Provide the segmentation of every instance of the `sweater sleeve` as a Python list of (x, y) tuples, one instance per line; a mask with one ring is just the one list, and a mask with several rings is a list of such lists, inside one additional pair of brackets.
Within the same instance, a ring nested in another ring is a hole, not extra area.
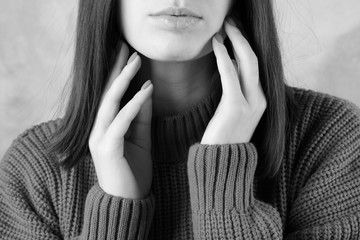
[(301, 155), (296, 166), (296, 174), (291, 181), (302, 186), (293, 199), (288, 215), (285, 240), (302, 239), (326, 239), (330, 240), (351, 239), (360, 239), (360, 113), (359, 109), (346, 103), (345, 107), (341, 103), (340, 107), (335, 108), (333, 115), (329, 120), (329, 124), (320, 124), (316, 127), (311, 127), (319, 134), (312, 134), (313, 138), (308, 141), (312, 148), (307, 148)]
[(196, 143), (189, 148), (188, 167), (188, 172), (191, 201), (192, 215), (194, 234), (195, 239), (282, 239), (282, 226), (280, 216), (276, 209), (269, 205), (254, 198), (253, 191), (253, 182), (257, 161), (257, 152), (255, 147), (252, 143), (236, 144), (210, 145)]
[[(44, 165), (42, 161), (31, 161), (33, 156), (30, 152), (35, 150), (30, 147), (26, 144), (24, 139), (19, 137), (6, 152), (0, 163), (0, 239), (62, 239), (62, 236), (57, 215), (55, 203), (52, 201), (59, 196), (53, 194), (49, 190), (59, 188), (58, 182), (52, 177), (51, 169), (48, 165)], [(27, 136), (26, 132), (21, 136)]]
[[(96, 183), (87, 194), (83, 217), (83, 222), (81, 234), (77, 231), (77, 227), (67, 225), (61, 227), (59, 216), (70, 218), (71, 216), (60, 214), (61, 209), (60, 196), (61, 192), (60, 177), (58, 166), (53, 166), (53, 162), (49, 160), (37, 150), (35, 139), (31, 139), (30, 133), (26, 133), (13, 142), (0, 163), (0, 239), (147, 239), (154, 212), (154, 197), (152, 192), (144, 199), (137, 200), (115, 197), (104, 192)], [(80, 224), (81, 216), (77, 216), (75, 225)], [(71, 210), (68, 214), (75, 214)]]
[(82, 233), (80, 239), (138, 239), (147, 239), (154, 214), (154, 196), (152, 192), (144, 199), (135, 200), (112, 196), (104, 192), (98, 184), (98, 183), (93, 186), (88, 194), (85, 206), (84, 223)]
[(293, 193), (289, 198), (289, 206), (282, 221), (280, 218), (280, 213), (273, 207), (254, 198), (252, 186), (257, 159), (257, 153), (254, 145), (250, 143), (242, 144), (204, 145), (197, 143), (191, 146), (189, 150), (188, 171), (191, 200), (192, 216), (195, 239), (274, 239), (299, 240), (306, 239), (321, 240), (360, 239), (360, 110), (347, 104), (340, 104), (333, 108), (333, 112), (329, 112), (322, 106), (318, 108), (326, 112), (326, 117), (318, 115), (311, 125), (308, 125), (301, 148), (296, 154), (296, 160), (292, 159), (292, 169), (287, 169), (287, 178), (282, 180), (292, 189), (283, 190)]

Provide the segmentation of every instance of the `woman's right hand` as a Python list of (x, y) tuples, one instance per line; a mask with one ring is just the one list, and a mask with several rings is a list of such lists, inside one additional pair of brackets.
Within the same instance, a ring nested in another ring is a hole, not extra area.
[[(140, 68), (141, 64), (141, 59), (135, 52), (128, 60), (129, 50), (125, 43), (122, 43), (121, 49), (113, 69), (101, 100), (100, 106), (89, 138), (89, 147), (94, 163), (100, 187), (107, 193), (119, 197), (134, 199), (143, 199), (149, 194), (152, 182), (151, 136), (152, 100), (153, 87), (150, 81), (145, 82), (141, 90), (137, 92), (133, 98), (119, 111), (120, 102), (131, 81)], [(143, 89), (147, 84), (149, 84), (147, 88)]]

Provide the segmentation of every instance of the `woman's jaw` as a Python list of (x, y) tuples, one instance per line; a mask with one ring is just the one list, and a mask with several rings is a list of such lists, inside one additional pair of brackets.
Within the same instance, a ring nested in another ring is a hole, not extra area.
[[(169, 36), (166, 38), (162, 38), (158, 35), (152, 42), (145, 45), (139, 45), (134, 42), (124, 39), (129, 46), (132, 50), (137, 52), (141, 55), (151, 60), (163, 62), (184, 62), (196, 60), (201, 58), (213, 52), (212, 45), (212, 38), (204, 40), (200, 40), (183, 37), (173, 37)], [(224, 30), (222, 26), (218, 32), (222, 35), (224, 40), (227, 37)]]

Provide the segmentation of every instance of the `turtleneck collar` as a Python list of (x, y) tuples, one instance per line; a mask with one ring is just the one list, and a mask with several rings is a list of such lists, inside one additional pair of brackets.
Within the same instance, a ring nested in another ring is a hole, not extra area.
[(210, 83), (211, 93), (192, 107), (174, 115), (164, 116), (154, 116), (152, 119), (152, 153), (154, 162), (171, 163), (186, 161), (189, 147), (196, 142), (200, 142), (208, 124), (215, 112), (221, 98), (222, 92), (220, 77), (218, 71), (215, 71)]

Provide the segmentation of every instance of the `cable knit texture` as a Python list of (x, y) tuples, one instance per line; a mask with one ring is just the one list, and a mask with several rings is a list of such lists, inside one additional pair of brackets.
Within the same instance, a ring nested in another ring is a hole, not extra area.
[(299, 105), (296, 111), (297, 119), (291, 127), (291, 132), (286, 144), (283, 161), (278, 177), (272, 181), (260, 181), (255, 174), (256, 167), (260, 160), (254, 143), (211, 145), (200, 144), (201, 138), (218, 105), (221, 95), (221, 90), (214, 91), (196, 105), (184, 112), (171, 116), (154, 117), (152, 126), (153, 180), (151, 192), (146, 198), (139, 200), (116, 197), (106, 194), (98, 185), (95, 170), (90, 155), (68, 172), (59, 167), (59, 157), (44, 154), (44, 148), (61, 122), (57, 119), (32, 127), (21, 134), (7, 151), (0, 164), (0, 239), (7, 239), (265, 239), (360, 239), (360, 110), (348, 101), (312, 91), (294, 88), (295, 100)]

